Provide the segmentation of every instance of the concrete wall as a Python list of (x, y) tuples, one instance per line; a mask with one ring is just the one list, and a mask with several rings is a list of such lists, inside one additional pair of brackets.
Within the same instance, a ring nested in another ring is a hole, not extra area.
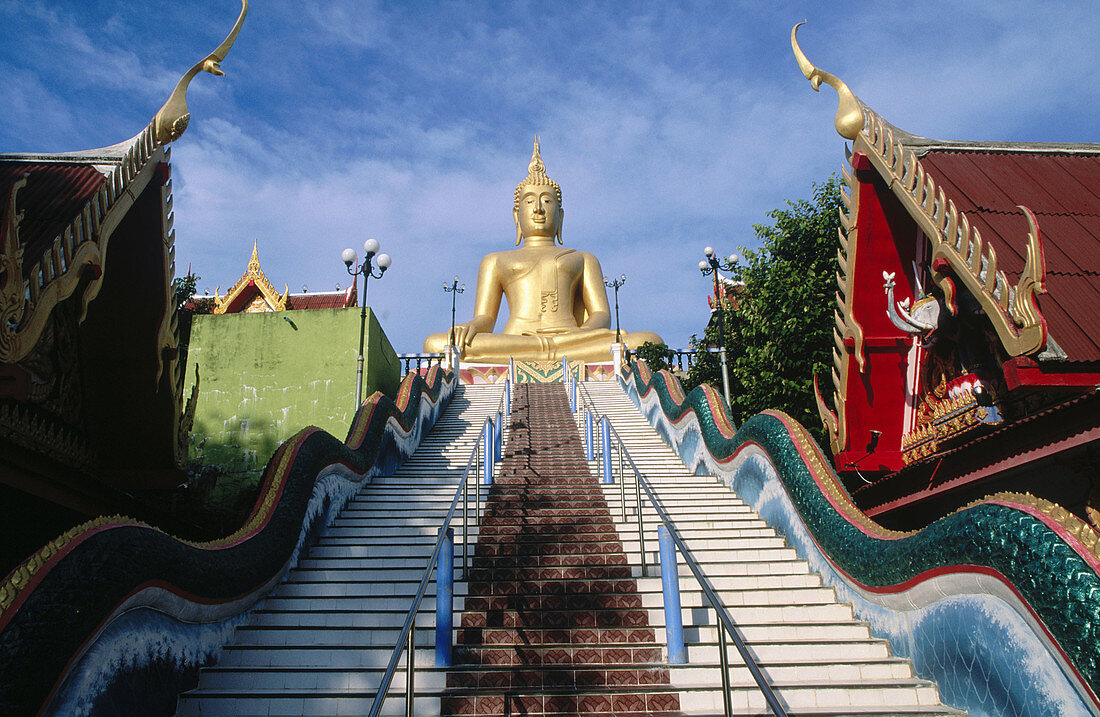
[[(194, 382), (196, 365), (200, 375), (198, 403), (189, 456), (232, 473), (261, 470), (279, 444), (304, 426), (315, 425), (344, 440), (356, 406), (354, 396), (360, 324), (360, 308), (350, 308), (229, 315), (195, 315), (188, 348), (186, 396)], [(400, 366), (394, 351), (372, 312), (368, 309), (363, 398), (377, 389), (394, 399), (399, 384)]]

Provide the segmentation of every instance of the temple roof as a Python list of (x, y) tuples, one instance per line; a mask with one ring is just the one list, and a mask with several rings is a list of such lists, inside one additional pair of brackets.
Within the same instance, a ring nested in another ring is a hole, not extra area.
[(1049, 336), (1058, 347), (1048, 346), (1060, 361), (1100, 361), (1100, 157), (1100, 145), (1064, 145), (1056, 149), (1035, 145), (1014, 146), (1003, 142), (992, 149), (931, 148), (917, 153), (926, 172), (980, 232), (983, 239), (996, 248), (999, 264), (1013, 284), (1024, 268), (1027, 244), (1022, 240), (1027, 226), (1026, 214), (1016, 205), (1024, 205), (1036, 215), (1046, 259), (1046, 293), (1038, 297), (1040, 309), (1048, 324)]
[(215, 293), (213, 314), (266, 311), (305, 310), (331, 308), (345, 308), (357, 305), (354, 282), (348, 289), (329, 292), (303, 292), (292, 295), (285, 284), (282, 296), (276, 291), (260, 266), (257, 241), (254, 245), (252, 254), (246, 270), (224, 296), (220, 296), (220, 286)]
[(0, 196), (4, 201), (0, 202), (0, 223), (5, 222), (9, 204), (7, 200), (15, 183), (26, 175), (28, 181), (17, 197), (16, 209), (24, 214), (19, 226), (19, 238), (24, 249), (23, 266), (24, 270), (38, 260), (65, 228), (69, 226), (91, 198), (106, 181), (106, 175), (90, 163), (29, 160), (19, 156), (12, 157), (0, 155)]
[(357, 306), (357, 295), (356, 288), (354, 284), (346, 289), (329, 292), (315, 292), (293, 293), (288, 296), (287, 310), (305, 310), (335, 308), (345, 308)]

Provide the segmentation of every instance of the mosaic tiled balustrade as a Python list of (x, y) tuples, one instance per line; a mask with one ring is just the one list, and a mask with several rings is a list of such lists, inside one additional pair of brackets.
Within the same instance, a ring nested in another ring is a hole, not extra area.
[(469, 583), (469, 593), (457, 637), (456, 668), (449, 674), (441, 711), (445, 715), (561, 714), (678, 715), (679, 697), (670, 687), (661, 647), (657, 643), (596, 477), (590, 476), (570, 413), (563, 384), (517, 384), (513, 401), (510, 437), (499, 476), (489, 494)]

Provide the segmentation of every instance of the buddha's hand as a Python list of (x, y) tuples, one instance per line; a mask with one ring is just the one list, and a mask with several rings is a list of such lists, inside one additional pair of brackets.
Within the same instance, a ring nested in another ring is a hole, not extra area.
[(454, 345), (461, 351), (472, 341), (474, 337), (479, 331), (478, 326), (472, 322), (465, 322), (467, 323), (456, 324), (454, 330)]

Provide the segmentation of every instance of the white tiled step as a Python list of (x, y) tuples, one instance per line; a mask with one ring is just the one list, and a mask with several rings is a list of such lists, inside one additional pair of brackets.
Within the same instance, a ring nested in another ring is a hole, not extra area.
[[(377, 478), (359, 493), (313, 547), (304, 552), (299, 564), (252, 613), (249, 623), (237, 629), (234, 641), (222, 651), (218, 665), (201, 670), (198, 687), (179, 698), (180, 715), (361, 715), (367, 713), (429, 559), (467, 459), (474, 446), (484, 417), (497, 409), (501, 387), (479, 389), (460, 388), (447, 411), (413, 457), (398, 471), (406, 475)], [(417, 697), (416, 714), (439, 714), (438, 690), (445, 684), (445, 672), (434, 670), (435, 581), (429, 583), (417, 617), (416, 644), (417, 684), (429, 694)], [(383, 714), (404, 714), (404, 672), (397, 674)], [(466, 584), (459, 580), (454, 585), (456, 611), (463, 607)], [(462, 556), (461, 506), (456, 514), (456, 557)], [(478, 533), (474, 527), (468, 534), (471, 552)]]
[[(760, 523), (745, 522), (756, 514), (715, 478), (692, 475), (615, 384), (585, 384), (598, 410), (607, 415), (626, 444), (634, 463), (646, 477), (687, 546), (785, 703), (797, 714), (959, 714), (940, 704), (936, 685), (914, 678), (910, 662), (892, 657), (887, 642), (872, 637), (867, 624), (854, 620), (850, 604), (837, 603), (833, 589), (824, 587), (780, 537)], [(721, 694), (712, 687), (719, 682), (716, 617), (678, 549), (677, 562), (684, 633), (689, 665), (671, 668), (672, 683), (681, 691), (681, 710), (686, 714), (722, 714)], [(633, 473), (628, 461), (620, 473), (617, 450), (613, 455), (613, 474), (620, 483), (602, 486), (629, 562), (639, 577), (641, 561)], [(637, 579), (658, 643), (666, 639), (656, 540), (659, 517), (643, 494), (642, 519), (646, 561), (651, 577)], [(767, 709), (732, 643), (728, 651), (733, 676), (735, 713), (756, 713)], [(589, 465), (595, 476), (603, 473), (599, 455)], [(790, 582), (809, 578), (809, 583)]]
[[(213, 690), (246, 692), (253, 690), (261, 691), (284, 690), (294, 691), (311, 690), (348, 690), (373, 694), (380, 687), (383, 670), (362, 670), (316, 667), (288, 668), (282, 667), (244, 669), (238, 668), (217, 668), (211, 671), (206, 685)], [(446, 670), (424, 669), (418, 666), (416, 674), (416, 685), (419, 690), (442, 690), (446, 685)], [(391, 687), (396, 687), (403, 691), (405, 680), (404, 663), (402, 662)]]
[[(413, 596), (419, 585), (420, 579), (403, 581), (390, 581), (386, 582), (372, 581), (337, 583), (320, 582), (316, 583), (284, 583), (277, 587), (273, 595), (277, 597), (342, 597), (359, 599), (364, 598), (395, 596)], [(466, 587), (464, 583), (456, 582), (454, 586), (455, 594), (465, 594)], [(432, 580), (426, 588), (426, 595), (435, 595), (435, 584)]]
[[(934, 685), (922, 680), (893, 678), (884, 680), (863, 679), (858, 681), (837, 681), (829, 680), (794, 684), (772, 683), (774, 691), (787, 708), (796, 714), (801, 714), (805, 710), (813, 710), (813, 714), (822, 714), (824, 710), (840, 710), (834, 714), (853, 714), (851, 707), (859, 707), (883, 710), (882, 714), (904, 714), (907, 706), (933, 708), (939, 707), (941, 711), (933, 714), (959, 714), (940, 707), (938, 692)], [(673, 679), (680, 691), (681, 710), (689, 714), (702, 710), (710, 714), (722, 710), (721, 691), (713, 689), (713, 682), (696, 685)], [(734, 709), (767, 710), (764, 699), (754, 684), (730, 691)]]
[[(324, 646), (298, 645), (275, 649), (267, 645), (229, 645), (223, 652), (218, 662), (218, 667), (336, 667), (344, 669), (385, 669), (392, 654), (393, 642), (386, 644), (347, 646)], [(416, 637), (418, 670), (421, 665), (429, 666), (434, 664), (434, 632), (429, 629), (418, 629)], [(200, 675), (199, 690), (205, 686)]]
[(370, 527), (353, 526), (343, 527), (332, 526), (319, 540), (318, 544), (310, 550), (352, 542), (368, 543), (367, 539), (376, 538), (392, 538), (401, 542), (406, 542), (407, 538), (430, 537), (433, 545), (437, 537), (441, 522), (430, 525), (394, 526), (381, 527), (375, 524)]
[[(284, 690), (258, 691), (243, 694), (212, 691), (203, 692), (201, 701), (186, 694), (180, 699), (179, 717), (190, 717), (200, 715), (204, 717), (297, 717), (308, 716), (327, 717), (360, 716), (368, 714), (374, 700), (374, 691), (333, 690), (329, 691), (314, 690), (297, 693)], [(380, 714), (386, 717), (406, 715), (403, 684), (400, 688), (393, 688)], [(428, 715), (439, 714), (440, 701), (437, 695), (417, 695), (414, 704), (415, 714)]]

